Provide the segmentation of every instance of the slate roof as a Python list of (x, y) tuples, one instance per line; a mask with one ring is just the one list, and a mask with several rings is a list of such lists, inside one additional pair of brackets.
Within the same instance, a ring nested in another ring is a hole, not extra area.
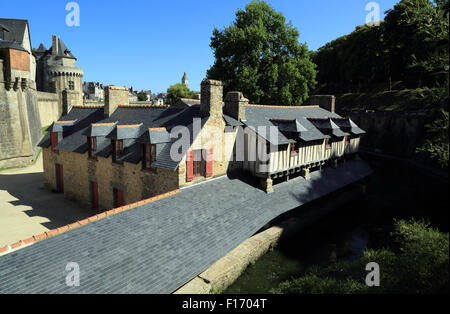
[(343, 118), (341, 119), (332, 119), (334, 123), (336, 123), (339, 127), (345, 131), (350, 133), (354, 135), (361, 135), (366, 133), (365, 131), (360, 128), (349, 118)]
[[(176, 159), (172, 160), (170, 152), (173, 144), (179, 139), (170, 137), (171, 130), (178, 126), (186, 126), (191, 135), (190, 140), (191, 145), (209, 117), (201, 114), (199, 106), (183, 107), (142, 107), (124, 106), (119, 108), (108, 118), (104, 117), (103, 108), (75, 107), (65, 116), (59, 119), (66, 123), (55, 123), (50, 126), (50, 132), (64, 132), (63, 137), (54, 149), (82, 153), (88, 152), (87, 136), (97, 136), (97, 150), (94, 155), (106, 158), (112, 154), (111, 139), (122, 139), (124, 150), (118, 161), (137, 163), (142, 159), (141, 143), (148, 143), (155, 144), (157, 152), (153, 167), (175, 171), (186, 152), (182, 151)], [(251, 106), (246, 107), (246, 121), (239, 121), (227, 115), (222, 115), (227, 126), (247, 126), (271, 143), (279, 145), (294, 143), (297, 136), (293, 137), (291, 133), (297, 133), (299, 138), (305, 141), (312, 141), (330, 138), (330, 135), (340, 137), (350, 135), (340, 128), (334, 121), (338, 121), (344, 128), (348, 126), (355, 134), (361, 134), (362, 130), (354, 123), (324, 109), (315, 106), (295, 107)], [(50, 147), (50, 135), (47, 134), (38, 145), (42, 147)], [(194, 121), (196, 117), (200, 127), (194, 129)], [(70, 125), (66, 121), (77, 121)]]
[[(23, 44), (23, 39), (25, 36), (25, 32), (27, 28), (28, 22), (27, 20), (14, 19), (10, 19), (0, 18), (0, 25), (7, 29), (9, 31), (5, 33), (5, 37), (4, 40), (6, 41), (15, 42), (19, 44), (21, 47)], [(28, 29), (28, 35), (30, 38), (29, 30), (29, 26)]]
[[(336, 169), (330, 168), (311, 173), (311, 180), (305, 180), (301, 177), (275, 186), (273, 194), (268, 194), (241, 181), (224, 177), (185, 189), (177, 195), (102, 219), (0, 257), (0, 293), (74, 293), (78, 294), (97, 293), (171, 293), (202, 272), (255, 233), (271, 220), (288, 211), (361, 179), (373, 172), (364, 161), (349, 161)], [(78, 263), (81, 273), (79, 287), (68, 287), (65, 282), (66, 266), (70, 262)], [(214, 196), (215, 202), (209, 201)]]
[(271, 126), (278, 126), (282, 120), (296, 120), (295, 125), (291, 125), (292, 128), (306, 129), (306, 131), (299, 132), (300, 138), (305, 141), (311, 141), (329, 138), (329, 136), (323, 133), (308, 120), (308, 118), (341, 118), (341, 116), (316, 106), (291, 107), (271, 106), (261, 106), (251, 105), (246, 108), (246, 115), (247, 121), (244, 121), (245, 124), (255, 130), (261, 126), (265, 126), (259, 129), (262, 131), (258, 133), (273, 144), (280, 145), (287, 144), (293, 142), (288, 137), (281, 133), (284, 131), (281, 128), (277, 138), (271, 136), (269, 131)]
[(202, 102), (201, 101), (196, 99), (191, 99), (181, 98), (181, 99), (177, 101), (176, 105), (179, 106), (183, 105), (188, 107), (198, 105)]
[(331, 118), (308, 118), (308, 119), (314, 126), (320, 130), (325, 134), (329, 134), (334, 136), (335, 137), (342, 137), (350, 135), (350, 134), (341, 130), (339, 126), (336, 123), (335, 124)]
[[(117, 108), (110, 118), (105, 117), (103, 108), (74, 107), (66, 116), (61, 117), (59, 121), (67, 121), (78, 120), (71, 130), (65, 133), (62, 139), (54, 149), (84, 154), (88, 151), (87, 137), (97, 133), (97, 150), (94, 155), (106, 158), (112, 154), (111, 139), (123, 139), (123, 152), (118, 160), (137, 164), (141, 159), (141, 143), (146, 142), (157, 144), (157, 155), (153, 166), (169, 170), (175, 170), (181, 160), (171, 160), (170, 151), (171, 146), (177, 139), (168, 138), (170, 130), (178, 126), (185, 126), (191, 132), (190, 143), (198, 136), (199, 132), (209, 118), (201, 115), (199, 107), (178, 108), (174, 107), (139, 107), (127, 106)], [(40, 147), (50, 147), (50, 134), (46, 134), (39, 144)], [(200, 127), (194, 131), (193, 122), (196, 117)], [(166, 128), (166, 132), (151, 130), (150, 129)], [(57, 124), (53, 123), (50, 130)], [(187, 152), (181, 152), (183, 156)]]
[(28, 52), (28, 51), (16, 42), (14, 41), (8, 41), (0, 40), (0, 49), (3, 48), (15, 49), (16, 50)]

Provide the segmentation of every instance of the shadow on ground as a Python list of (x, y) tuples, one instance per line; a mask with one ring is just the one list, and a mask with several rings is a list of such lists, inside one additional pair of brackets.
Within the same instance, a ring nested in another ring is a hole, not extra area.
[[(54, 229), (86, 218), (91, 216), (95, 213), (91, 210), (83, 208), (78, 204), (65, 198), (62, 194), (55, 193), (49, 190), (44, 187), (44, 181), (42, 172), (20, 173), (0, 173), (0, 217), (11, 215), (15, 215), (14, 210), (22, 211), (29, 217), (40, 217), (48, 219), (48, 222), (39, 223), (44, 227), (50, 229)], [(27, 223), (32, 224), (31, 220), (27, 221), (26, 216), (20, 226), (10, 226), (13, 228), (18, 227), (23, 228), (27, 228)], [(9, 194), (16, 199), (11, 200)], [(26, 209), (20, 206), (30, 207)]]

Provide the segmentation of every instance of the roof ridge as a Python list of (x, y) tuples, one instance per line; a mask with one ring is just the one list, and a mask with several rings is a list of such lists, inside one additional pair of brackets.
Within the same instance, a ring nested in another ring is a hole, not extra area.
[(134, 104), (130, 104), (128, 105), (120, 105), (117, 107), (122, 108), (167, 108), (170, 106), (168, 105), (144, 105)]
[(319, 105), (315, 105), (299, 106), (287, 106), (269, 105), (263, 105), (251, 104), (246, 105), (249, 107), (260, 107), (277, 108), (316, 108), (320, 107)]
[(72, 106), (72, 108), (83, 109), (97, 109), (104, 108), (104, 106), (103, 105), (97, 106), (80, 105), (79, 105), (76, 105)]
[(167, 128), (165, 127), (156, 127), (154, 128), (150, 128), (147, 130), (152, 131), (167, 131)]

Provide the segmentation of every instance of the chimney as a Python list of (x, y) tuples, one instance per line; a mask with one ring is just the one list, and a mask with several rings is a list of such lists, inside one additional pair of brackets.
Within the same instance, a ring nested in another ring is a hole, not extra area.
[(240, 92), (228, 92), (225, 99), (224, 113), (235, 119), (239, 121), (245, 121), (246, 119), (246, 107), (249, 103), (248, 99), (244, 98), (243, 94)]
[(59, 44), (59, 40), (58, 36), (54, 35), (52, 37), (52, 55), (58, 55)]
[(118, 106), (123, 105), (129, 105), (129, 91), (127, 87), (106, 86), (104, 90), (104, 113), (105, 117), (110, 117), (117, 108)]
[(200, 112), (208, 115), (212, 118), (217, 118), (222, 119), (222, 115), (223, 113), (222, 109), (223, 103), (223, 84), (221, 81), (213, 80), (204, 80), (201, 84), (201, 99)]
[(317, 105), (329, 111), (334, 113), (335, 111), (335, 96), (333, 95), (314, 95), (310, 97), (309, 102), (310, 105)]

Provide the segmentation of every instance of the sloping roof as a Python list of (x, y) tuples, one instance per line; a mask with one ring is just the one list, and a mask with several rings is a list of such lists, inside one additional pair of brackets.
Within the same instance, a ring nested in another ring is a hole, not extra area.
[(0, 40), (0, 49), (2, 48), (6, 48), (18, 50), (28, 52), (28, 51), (16, 42), (14, 41), (8, 41)]
[(340, 119), (332, 119), (334, 123), (335, 123), (341, 128), (345, 131), (355, 135), (359, 135), (367, 133), (366, 132), (360, 128), (349, 118), (344, 118)]
[[(202, 128), (208, 118), (200, 114), (199, 107), (178, 108), (174, 107), (128, 107), (118, 107), (109, 118), (105, 118), (103, 108), (74, 107), (66, 116), (61, 117), (59, 121), (67, 121), (78, 120), (70, 131), (65, 133), (63, 138), (54, 149), (79, 153), (86, 153), (88, 149), (86, 136), (97, 136), (97, 150), (94, 155), (106, 158), (112, 154), (111, 139), (124, 139), (123, 146), (124, 150), (119, 160), (132, 163), (138, 163), (141, 159), (141, 143), (147, 140), (158, 145), (156, 160), (153, 166), (169, 170), (175, 170), (181, 160), (172, 160), (170, 153), (170, 148), (178, 139), (168, 139), (169, 133), (174, 127), (183, 126), (189, 130), (191, 135), (190, 140), (191, 145), (201, 129), (193, 128), (194, 118), (198, 119)], [(50, 147), (50, 135), (48, 134), (39, 143), (39, 147)], [(62, 130), (56, 129), (52, 132), (58, 132)], [(183, 150), (182, 155), (186, 154)]]
[[(105, 118), (103, 108), (75, 107), (65, 116), (51, 126), (50, 132), (64, 132), (62, 140), (56, 145), (55, 149), (85, 154), (88, 149), (86, 136), (97, 136), (97, 151), (93, 154), (106, 158), (112, 154), (111, 139), (123, 140), (124, 151), (118, 160), (137, 164), (141, 159), (141, 143), (147, 143), (156, 144), (156, 159), (152, 165), (157, 168), (175, 170), (187, 151), (178, 152), (175, 157), (171, 155), (172, 147), (186, 149), (186, 145), (173, 146), (178, 144), (178, 138), (171, 138), (170, 134), (173, 129), (180, 126), (186, 127), (190, 135), (191, 145), (210, 116), (201, 115), (199, 106), (185, 107), (147, 107), (119, 106), (109, 118)], [(283, 145), (296, 142), (290, 133), (297, 133), (299, 138), (305, 141), (311, 141), (330, 138), (329, 134), (335, 136), (345, 136), (349, 134), (340, 129), (330, 118), (337, 119), (343, 119), (338, 115), (316, 106), (300, 107), (247, 106), (246, 111), (247, 121), (239, 121), (227, 115), (222, 116), (228, 126), (247, 126), (264, 139), (275, 145)], [(50, 147), (50, 136), (48, 133), (38, 145), (42, 147)], [(353, 123), (348, 122), (355, 131), (360, 129)], [(200, 123), (200, 128), (194, 127), (194, 123)]]
[[(60, 38), (58, 38), (58, 53), (56, 56), (60, 57), (76, 59), (71, 52)], [(49, 52), (52, 53), (53, 49), (54, 49), (53, 44)]]
[(320, 130), (326, 132), (324, 133), (332, 135), (336, 137), (342, 137), (350, 135), (349, 133), (345, 132), (335, 123), (333, 121), (331, 118), (313, 118), (311, 117), (307, 120), (310, 120), (312, 124)]
[[(280, 121), (291, 121), (292, 133), (294, 129), (306, 129), (306, 131), (300, 131), (299, 134), (301, 139), (305, 141), (310, 141), (328, 138), (330, 137), (324, 134), (307, 119), (310, 118), (327, 118), (331, 117), (336, 118), (340, 118), (340, 116), (317, 106), (299, 106), (295, 107), (273, 106), (265, 106), (249, 105), (246, 109), (246, 119), (245, 124), (253, 129), (257, 129), (258, 127), (265, 126), (265, 128), (259, 128), (264, 131), (268, 129), (272, 126), (277, 126), (279, 129)], [(290, 143), (292, 141), (282, 134), (283, 130), (283, 126), (277, 138), (269, 136), (265, 138), (274, 144), (279, 145)], [(288, 126), (284, 129), (288, 132)]]
[(178, 100), (175, 105), (178, 106), (186, 106), (190, 107), (191, 106), (200, 105), (201, 101), (197, 99), (192, 99), (182, 98)]
[[(0, 293), (68, 293), (73, 294), (108, 293), (122, 294), (127, 293), (171, 293), (198, 275), (254, 234), (270, 221), (284, 213), (366, 177), (372, 172), (364, 161), (350, 161), (335, 168), (329, 168), (311, 173), (311, 180), (306, 180), (300, 177), (274, 186), (273, 194), (268, 194), (240, 180), (224, 177), (182, 190), (179, 194), (96, 221), (0, 257)], [(80, 287), (68, 287), (65, 280), (67, 274), (64, 270), (69, 262), (77, 262), (81, 268)], [(297, 214), (308, 215), (305, 207), (299, 207)]]
[[(27, 28), (28, 24), (28, 20), (12, 19), (10, 19), (0, 18), (0, 25), (4, 27), (9, 31), (7, 32), (6, 32), (4, 40), (7, 41), (16, 42), (20, 45), (22, 46), (23, 44), (23, 39), (25, 36), (25, 32)], [(28, 29), (28, 36), (30, 35), (29, 32), (29, 26)]]

